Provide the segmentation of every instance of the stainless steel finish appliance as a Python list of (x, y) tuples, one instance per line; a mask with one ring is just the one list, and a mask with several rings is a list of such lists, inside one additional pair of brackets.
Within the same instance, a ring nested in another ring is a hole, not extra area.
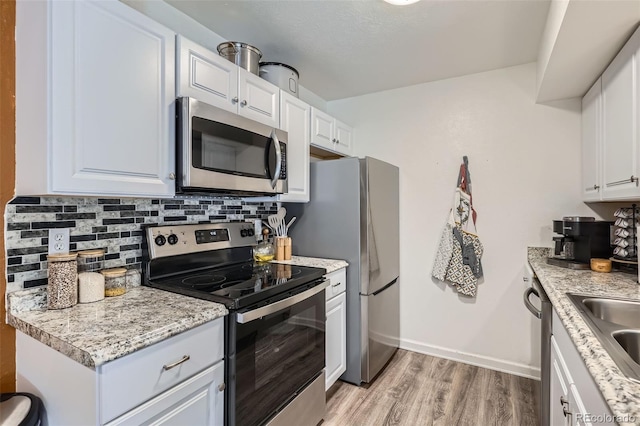
[(574, 269), (590, 269), (590, 258), (608, 258), (614, 253), (610, 243), (610, 228), (613, 223), (605, 221), (597, 221), (592, 217), (567, 216), (553, 222), (553, 227), (555, 248), (553, 254), (548, 260), (548, 264)]
[[(545, 426), (549, 425), (550, 411), (550, 391), (551, 369), (551, 350), (552, 318), (553, 306), (542, 286), (533, 273), (524, 278), (530, 280), (529, 285), (526, 289), (523, 296), (524, 303), (527, 309), (535, 316), (541, 320), (541, 380), (540, 411), (539, 416), (541, 425)], [(532, 295), (536, 296), (540, 301), (540, 309), (536, 308), (531, 302), (530, 297)]]
[(396, 166), (369, 157), (362, 159), (350, 158), (312, 163), (310, 173), (310, 203), (287, 205), (288, 211), (299, 218), (290, 232), (293, 242), (293, 251), (302, 255), (341, 259), (348, 261), (347, 276), (347, 368), (341, 379), (358, 385), (364, 382), (370, 382), (381, 370), (395, 352), (399, 344), (399, 170)]
[(288, 189), (286, 159), (288, 137), (287, 133), (188, 97), (182, 97), (177, 100), (178, 121), (177, 144), (177, 177), (176, 192), (181, 193), (211, 193), (249, 195), (272, 194), (286, 193)]
[(256, 244), (252, 225), (248, 223), (218, 223), (214, 224), (166, 225), (146, 228), (143, 255), (144, 284), (153, 287), (193, 297), (223, 303), (231, 313), (225, 319), (225, 425), (262, 425), (268, 422), (274, 425), (291, 424), (290, 420), (303, 413), (309, 425), (321, 422), (325, 412), (324, 384), (326, 303), (324, 290), (328, 285), (325, 269), (273, 264), (254, 264), (252, 257), (252, 246)]

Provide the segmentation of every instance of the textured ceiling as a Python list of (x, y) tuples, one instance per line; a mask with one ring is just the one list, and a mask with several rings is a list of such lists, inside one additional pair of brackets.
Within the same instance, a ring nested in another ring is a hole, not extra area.
[(519, 0), (487, 1), (483, 0), (441, 1), (424, 0), (408, 6), (392, 6), (380, 0), (340, 1), (323, 0), (271, 1), (243, 1), (165, 0), (170, 4), (198, 21), (226, 39), (246, 42), (259, 48), (263, 53), (262, 61), (275, 61), (289, 64), (300, 71), (300, 84), (327, 100), (333, 100), (535, 61), (549, 6), (548, 0)]

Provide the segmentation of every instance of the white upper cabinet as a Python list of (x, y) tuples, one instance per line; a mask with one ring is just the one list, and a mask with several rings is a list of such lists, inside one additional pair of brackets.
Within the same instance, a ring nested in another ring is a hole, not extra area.
[(345, 155), (346, 156), (351, 156), (353, 151), (353, 129), (349, 126), (339, 121), (333, 117), (313, 107), (311, 109), (311, 123), (312, 127), (311, 136), (311, 144), (318, 147)]
[(53, 2), (19, 2), (17, 6), (16, 50), (17, 136), (16, 190), (18, 194), (67, 194), (143, 196), (170, 196), (174, 194), (175, 82), (175, 33), (119, 1)]
[(638, 128), (638, 114), (637, 103), (640, 98), (638, 90), (638, 49), (640, 45), (640, 31), (636, 32), (619, 53), (602, 75), (602, 91), (603, 159), (602, 196), (603, 200), (628, 200), (640, 198), (640, 190), (639, 183), (640, 171), (639, 140), (637, 132)]
[(349, 126), (337, 120), (335, 121), (336, 141), (336, 150), (347, 155), (351, 155), (353, 149), (352, 145), (353, 133), (353, 129)]
[(193, 42), (181, 36), (177, 36), (177, 50), (178, 54), (177, 69), (177, 88), (178, 96), (189, 96), (209, 104), (238, 114), (264, 124), (275, 128), (279, 127), (279, 88), (258, 76), (247, 71), (208, 49)]
[(601, 198), (601, 174), (602, 114), (601, 91), (601, 79), (599, 78), (582, 100), (582, 195), (583, 201), (599, 201)]
[(213, 52), (179, 35), (176, 37), (177, 61), (176, 89), (178, 96), (193, 97), (208, 104), (233, 112), (237, 112), (238, 69), (236, 65)]
[(287, 170), (288, 192), (278, 196), (278, 201), (289, 202), (309, 202), (309, 149), (310, 127), (310, 106), (287, 92), (281, 91), (280, 96), (280, 128), (288, 133), (287, 154)]
[(311, 139), (311, 144), (315, 145), (319, 147), (331, 150), (335, 150), (335, 119), (329, 115), (315, 108), (311, 108), (311, 122), (312, 126)]

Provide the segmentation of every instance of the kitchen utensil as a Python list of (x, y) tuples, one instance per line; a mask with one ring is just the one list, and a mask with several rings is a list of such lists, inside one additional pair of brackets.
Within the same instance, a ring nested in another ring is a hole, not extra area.
[(273, 230), (275, 235), (278, 236), (279, 234), (279, 225), (280, 221), (277, 215), (271, 215), (269, 216), (268, 217), (268, 222), (270, 226)]
[(281, 89), (288, 92), (294, 96), (299, 98), (298, 87), (299, 72), (296, 69), (286, 64), (275, 62), (261, 62), (259, 65), (259, 73), (260, 77), (272, 83)]
[(285, 235), (288, 235), (288, 232), (291, 226), (295, 221), (297, 218), (295, 215), (286, 225)]
[(257, 48), (246, 43), (231, 41), (220, 43), (217, 47), (218, 52), (222, 57), (256, 75), (259, 75), (259, 62), (262, 55), (261, 51)]

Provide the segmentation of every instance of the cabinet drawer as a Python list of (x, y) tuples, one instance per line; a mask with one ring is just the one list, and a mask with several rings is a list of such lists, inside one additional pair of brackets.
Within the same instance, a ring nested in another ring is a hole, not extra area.
[[(223, 317), (213, 321), (106, 364), (99, 369), (100, 420), (104, 423), (133, 408), (223, 359), (224, 348)], [(190, 358), (170, 369), (165, 369), (187, 357)]]
[(326, 290), (326, 301), (341, 293), (346, 291), (346, 267), (341, 269), (333, 272), (326, 275), (326, 277), (330, 282), (330, 283)]

